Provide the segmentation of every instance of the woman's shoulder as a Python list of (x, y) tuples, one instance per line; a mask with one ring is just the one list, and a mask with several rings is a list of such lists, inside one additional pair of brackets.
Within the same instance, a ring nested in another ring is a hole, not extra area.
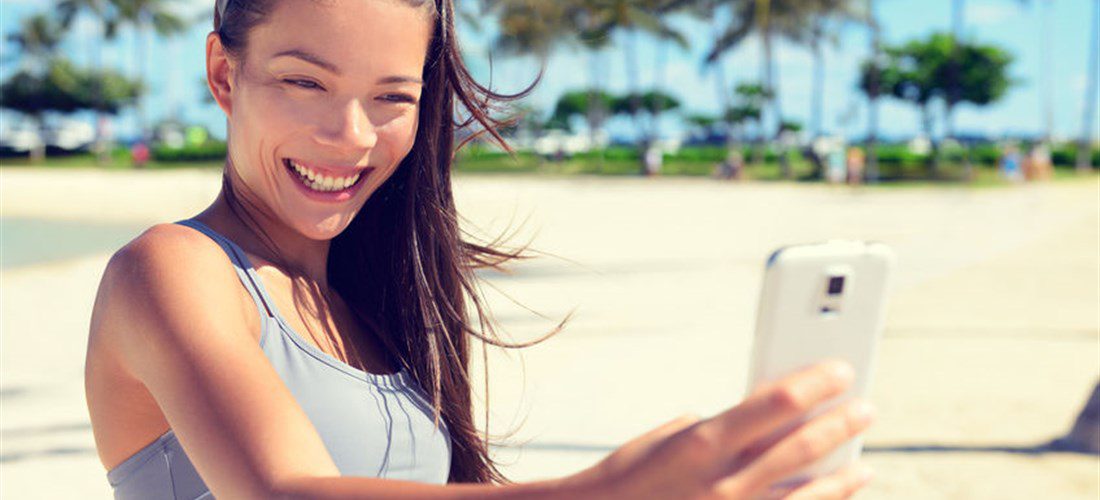
[(163, 323), (185, 321), (189, 318), (215, 318), (219, 321), (235, 322), (243, 328), (252, 324), (247, 311), (255, 308), (242, 287), (227, 255), (215, 241), (191, 228), (171, 223), (161, 223), (148, 228), (113, 254), (104, 271), (92, 314), (101, 316), (113, 335), (141, 335), (162, 329), (184, 331)]
[[(126, 291), (133, 287), (140, 288), (144, 295), (162, 293), (186, 294), (197, 286), (203, 288), (213, 288), (211, 282), (225, 284), (236, 280), (226, 254), (215, 241), (191, 228), (172, 223), (160, 223), (148, 228), (113, 254), (109, 260), (103, 275), (103, 283), (111, 285), (110, 290)], [(232, 292), (233, 288), (222, 286), (220, 290)]]
[[(111, 260), (122, 259), (168, 257), (190, 257), (194, 259), (210, 259), (219, 255), (222, 251), (216, 242), (193, 228), (174, 223), (159, 223), (145, 229), (143, 232), (116, 251)], [(180, 262), (184, 264), (189, 262)]]

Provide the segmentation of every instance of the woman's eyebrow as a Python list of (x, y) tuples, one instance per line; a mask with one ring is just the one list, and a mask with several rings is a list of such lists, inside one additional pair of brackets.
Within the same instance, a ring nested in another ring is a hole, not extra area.
[(382, 78), (378, 80), (377, 84), (382, 85), (386, 84), (403, 83), (413, 83), (423, 85), (423, 81), (419, 78), (416, 77), (395, 75)]
[(334, 64), (329, 62), (317, 55), (302, 49), (296, 48), (282, 51), (272, 56), (272, 58), (285, 57), (293, 57), (315, 65), (327, 70), (335, 74), (340, 75), (341, 73), (338, 67)]
[[(341, 72), (335, 64), (329, 62), (317, 55), (302, 49), (296, 48), (282, 51), (272, 56), (272, 58), (285, 57), (293, 57), (320, 67), (337, 75), (341, 75)], [(393, 75), (382, 78), (376, 83), (380, 85), (399, 83), (413, 83), (423, 85), (423, 81), (419, 78), (410, 76)]]

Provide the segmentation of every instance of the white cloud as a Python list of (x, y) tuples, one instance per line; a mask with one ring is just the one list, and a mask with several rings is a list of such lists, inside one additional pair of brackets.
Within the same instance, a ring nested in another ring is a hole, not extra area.
[(1018, 6), (1012, 2), (1004, 0), (997, 0), (996, 2), (988, 3), (981, 3), (973, 2), (966, 5), (964, 13), (966, 24), (972, 26), (990, 26), (999, 24), (1018, 14), (1020, 10)]

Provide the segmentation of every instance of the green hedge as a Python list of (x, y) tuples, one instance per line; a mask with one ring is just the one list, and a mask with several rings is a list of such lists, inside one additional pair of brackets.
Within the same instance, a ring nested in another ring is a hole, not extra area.
[[(515, 152), (516, 157), (513, 161), (506, 152), (477, 145), (468, 145), (458, 153), (458, 162), (476, 170), (481, 166), (494, 171), (504, 164), (515, 165), (520, 170), (531, 170), (538, 157), (534, 152)], [(216, 161), (226, 158), (226, 143), (219, 141), (209, 141), (201, 145), (178, 148), (159, 146), (152, 149), (152, 160), (165, 163), (205, 161)], [(879, 164), (888, 167), (913, 167), (925, 165), (929, 155), (910, 152), (906, 144), (889, 144), (877, 146)], [(676, 153), (665, 156), (666, 162), (704, 163), (709, 165), (723, 161), (726, 156), (726, 148), (722, 146), (694, 146), (683, 148)], [(983, 144), (969, 148), (970, 162), (979, 165), (996, 165), (1001, 155), (1001, 149), (995, 144)], [(638, 149), (630, 146), (612, 146), (602, 152), (602, 162), (639, 162), (640, 158)], [(1052, 161), (1056, 167), (1074, 167), (1076, 160), (1076, 147), (1070, 143), (1055, 148), (1052, 152)], [(949, 163), (961, 163), (967, 151), (961, 148), (948, 148), (941, 152), (943, 161)], [(575, 155), (573, 160), (595, 160), (601, 157), (600, 151), (589, 151)], [(765, 162), (775, 162), (778, 154), (771, 148), (766, 148), (764, 156)], [(742, 153), (747, 162), (754, 158), (753, 146), (743, 146)], [(1092, 165), (1100, 165), (1100, 148), (1092, 150)], [(797, 151), (789, 152), (797, 157)]]
[(209, 141), (203, 144), (195, 146), (187, 146), (180, 148), (176, 148), (165, 146), (155, 146), (152, 150), (152, 160), (166, 163), (175, 162), (212, 161), (223, 159), (227, 156), (227, 148), (225, 143), (220, 141)]

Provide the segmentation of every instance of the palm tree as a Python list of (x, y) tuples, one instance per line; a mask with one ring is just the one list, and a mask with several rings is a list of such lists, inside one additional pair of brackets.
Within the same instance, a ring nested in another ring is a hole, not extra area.
[(567, 4), (562, 2), (541, 2), (533, 0), (488, 0), (484, 3), (486, 12), (498, 14), (499, 34), (493, 42), (493, 47), (506, 54), (519, 55), (533, 55), (544, 68), (553, 48), (566, 41), (572, 33), (566, 22)]
[(865, 22), (871, 31), (870, 41), (871, 47), (870, 67), (868, 73), (867, 89), (868, 101), (868, 132), (865, 146), (867, 150), (865, 176), (867, 181), (872, 183), (877, 182), (879, 176), (877, 150), (878, 134), (878, 100), (882, 90), (881, 85), (881, 62), (882, 57), (881, 26), (875, 14), (874, 5), (874, 0), (865, 0)]
[[(954, 108), (962, 99), (962, 91), (963, 83), (960, 75), (963, 71), (960, 60), (961, 56), (959, 48), (964, 39), (965, 19), (965, 0), (952, 0), (952, 28), (954, 47), (947, 77), (948, 90), (945, 97), (944, 126), (945, 137), (953, 139), (957, 136), (954, 123)], [(968, 148), (964, 148), (964, 178), (968, 180), (972, 178), (972, 165)], [(1048, 122), (1045, 134), (1045, 141), (1050, 142), (1050, 133), (1052, 124)], [(1031, 0), (1015, 0), (1020, 4), (1027, 3)], [(1044, 59), (1050, 61), (1050, 54), (1044, 53)], [(1043, 52), (1049, 51), (1044, 42)], [(1052, 113), (1048, 107), (1047, 114)], [(1050, 97), (1048, 92), (1048, 102)]]
[(18, 52), (22, 55), (21, 64), (26, 69), (39, 72), (44, 71), (56, 54), (63, 37), (63, 31), (60, 25), (53, 19), (44, 14), (37, 14), (23, 20), (18, 31), (7, 34), (6, 39), (18, 48)]
[[(100, 21), (101, 36), (103, 40), (112, 40), (117, 36), (118, 20), (111, 3), (107, 0), (59, 0), (56, 5), (61, 26), (67, 30), (71, 28), (80, 14), (85, 13), (92, 15)], [(106, 119), (102, 111), (96, 110), (95, 115), (95, 148), (97, 152), (97, 162), (101, 164), (106, 163), (110, 157), (110, 151), (108, 146), (105, 142), (104, 128)], [(87, 45), (93, 54), (91, 58), (94, 69), (98, 72), (102, 68), (101, 43), (91, 43)], [(98, 103), (102, 103), (102, 96), (98, 95), (98, 88), (92, 98)]]
[[(766, 137), (777, 137), (783, 120), (778, 89), (778, 79), (773, 54), (774, 38), (778, 36), (797, 42), (802, 38), (813, 12), (812, 3), (801, 0), (716, 0), (717, 5), (731, 8), (732, 16), (730, 24), (724, 28), (706, 57), (707, 63), (714, 63), (725, 53), (733, 49), (752, 33), (760, 37), (762, 53), (761, 68), (761, 80), (769, 97), (770, 111), (775, 125), (774, 133), (768, 133)], [(780, 162), (785, 178), (791, 174), (785, 155), (780, 155)]]
[[(733, 119), (734, 115), (731, 87), (726, 72), (726, 68), (723, 60), (725, 52), (712, 59), (706, 59), (703, 66), (713, 72), (714, 80), (720, 112), (715, 120), (724, 126), (725, 144), (729, 154), (738, 149), (738, 136), (736, 132), (739, 122)], [(682, 0), (672, 3), (671, 8), (684, 8), (689, 15), (703, 22), (709, 23), (712, 30), (714, 39), (719, 39), (725, 30), (719, 15), (721, 9), (726, 6), (722, 0)]]
[[(624, 53), (627, 73), (631, 115), (638, 116), (641, 107), (640, 78), (640, 67), (637, 57), (637, 37), (640, 32), (648, 33), (663, 41), (673, 40), (682, 45), (686, 43), (685, 38), (668, 24), (661, 14), (674, 4), (657, 0), (584, 0), (583, 3), (592, 17), (591, 30), (584, 36), (596, 39), (609, 38), (613, 32), (624, 31), (627, 37)], [(644, 142), (648, 142), (649, 138), (645, 138)]]
[[(653, 119), (650, 135), (654, 140), (660, 137), (659, 122), (660, 113), (666, 110), (663, 91), (666, 79), (667, 61), (667, 50), (671, 44), (682, 51), (690, 47), (686, 37), (681, 33), (675, 30), (666, 23), (657, 34), (659, 46), (655, 52), (654, 97), (650, 104), (650, 115)], [(646, 6), (663, 17), (668, 15), (682, 8), (677, 0), (644, 0)]]
[[(135, 36), (141, 36), (151, 26), (157, 35), (164, 37), (180, 34), (188, 28), (188, 23), (170, 7), (174, 0), (110, 0), (116, 10), (119, 23), (131, 25), (135, 30)], [(139, 98), (136, 105), (139, 132), (143, 141), (147, 136), (147, 127), (143, 100)], [(139, 78), (142, 78), (146, 71), (145, 43), (137, 43), (136, 56)]]
[(843, 23), (866, 20), (866, 15), (860, 0), (811, 0), (806, 2), (809, 20), (804, 27), (806, 31), (801, 34), (801, 42), (809, 47), (813, 60), (813, 78), (810, 120), (812, 133), (816, 137), (822, 134), (822, 117), (824, 102), (824, 62), (823, 45), (827, 43), (834, 46), (838, 43), (837, 30)]
[[(22, 57), (20, 63), (23, 68), (23, 74), (28, 75), (32, 74), (45, 75), (49, 72), (53, 62), (57, 60), (57, 52), (63, 36), (63, 31), (58, 23), (52, 18), (44, 14), (37, 14), (24, 19), (21, 23), (19, 30), (6, 36), (7, 41), (15, 45)], [(36, 124), (40, 134), (40, 141), (30, 150), (30, 159), (35, 162), (42, 161), (45, 157), (45, 148), (44, 135), (45, 125), (41, 112), (31, 118)]]

